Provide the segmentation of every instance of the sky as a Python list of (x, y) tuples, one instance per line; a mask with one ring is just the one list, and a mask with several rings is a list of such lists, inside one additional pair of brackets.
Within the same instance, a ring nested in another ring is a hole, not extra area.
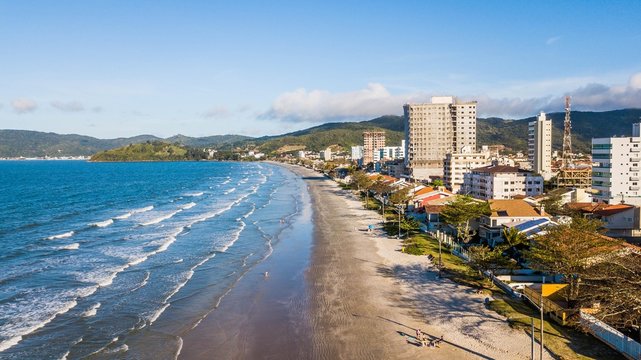
[(363, 121), (387, 114), (401, 115), (404, 102), (429, 102), (431, 95), (453, 95), (465, 100), (477, 100), (479, 117), (497, 116), (516, 119), (535, 115), (540, 111), (563, 112), (563, 96), (572, 95), (573, 110), (609, 110), (641, 106), (641, 1), (350, 1), (140, 1), (92, 0), (22, 1), (0, 0), (0, 129), (20, 129), (89, 135), (101, 138), (127, 137), (142, 134), (203, 136), (225, 134), (257, 136), (279, 134), (333, 121)]

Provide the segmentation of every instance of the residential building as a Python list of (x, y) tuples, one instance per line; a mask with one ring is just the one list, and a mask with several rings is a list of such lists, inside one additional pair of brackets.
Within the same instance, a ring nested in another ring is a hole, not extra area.
[(320, 158), (321, 160), (330, 161), (332, 160), (332, 152), (331, 148), (328, 147), (328, 148), (320, 152)]
[(516, 197), (536, 196), (543, 193), (543, 177), (534, 173), (514, 167), (499, 165), (491, 165), (471, 170), (473, 171), (464, 174), (464, 183), (459, 193), (468, 194), (476, 198), (485, 200), (496, 199), (512, 199)]
[(301, 150), (297, 152), (297, 157), (302, 159), (306, 157), (305, 151), (304, 151)]
[(378, 149), (374, 151), (373, 161), (375, 162), (385, 160), (391, 160), (404, 159), (404, 154), (405, 142), (406, 141), (402, 140), (401, 146), (391, 147), (383, 147)]
[(614, 237), (633, 238), (641, 238), (641, 209), (637, 206), (626, 204), (585, 203), (572, 203), (569, 208), (576, 211), (589, 218), (595, 218), (601, 220), (605, 229), (605, 235)]
[(374, 162), (374, 152), (379, 149), (385, 147), (385, 132), (379, 131), (369, 131), (363, 133), (363, 153), (362, 157), (364, 165)]
[(351, 156), (352, 160), (357, 161), (362, 159), (363, 157), (363, 146), (352, 146), (351, 149)]
[(549, 218), (542, 208), (538, 209), (521, 199), (511, 199), (509, 200), (489, 200), (491, 214), (482, 216), (479, 221), (479, 228), (478, 233), (480, 238), (491, 246), (493, 246), (497, 243), (503, 241), (503, 231), (504, 225), (513, 224), (533, 220), (539, 220), (543, 219), (549, 221)]
[(447, 153), (459, 153), (465, 145), (476, 150), (476, 110), (477, 102), (459, 102), (455, 97), (449, 96), (431, 97), (431, 103), (409, 104), (404, 104), (404, 123), (406, 147), (405, 164), (414, 179), (429, 179), (443, 176), (443, 163)]
[(489, 151), (476, 153), (471, 147), (464, 146), (459, 153), (448, 153), (445, 158), (444, 165), (444, 183), (447, 189), (455, 193), (458, 193), (464, 181), (464, 174), (469, 172), (473, 169), (491, 164)]
[(641, 143), (640, 124), (633, 124), (633, 137), (596, 138), (592, 140), (592, 157), (593, 161), (592, 176), (592, 186), (597, 192), (594, 196), (595, 200), (611, 204), (622, 203), (641, 205), (641, 182), (640, 178), (641, 168)]
[(531, 164), (531, 168), (534, 172), (542, 175), (545, 180), (549, 180), (552, 176), (552, 123), (550, 119), (546, 119), (545, 113), (541, 112), (535, 121), (529, 122), (528, 133), (528, 160)]

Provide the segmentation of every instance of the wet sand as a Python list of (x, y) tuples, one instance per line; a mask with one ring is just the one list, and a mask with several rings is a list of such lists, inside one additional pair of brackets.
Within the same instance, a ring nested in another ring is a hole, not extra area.
[[(484, 308), (482, 297), (472, 293), (471, 289), (435, 278), (434, 268), (426, 258), (401, 254), (399, 240), (388, 238), (378, 231), (368, 233), (367, 225), (380, 223), (381, 218), (376, 212), (364, 210), (356, 197), (319, 173), (301, 167), (289, 166), (290, 170), (300, 175), (307, 182), (312, 212), (308, 218), (302, 217), (301, 222), (313, 220), (313, 242), (295, 241), (296, 229), (276, 247), (272, 256), (247, 274), (214, 311), (195, 329), (185, 337), (181, 358), (190, 359), (510, 359), (528, 358), (529, 340), (524, 333), (511, 330), (503, 318)], [(439, 348), (422, 348), (412, 344), (415, 332), (419, 327), (433, 340), (443, 335), (445, 339)], [(263, 271), (270, 271), (269, 279), (261, 279)], [(299, 238), (306, 232), (300, 229)]]

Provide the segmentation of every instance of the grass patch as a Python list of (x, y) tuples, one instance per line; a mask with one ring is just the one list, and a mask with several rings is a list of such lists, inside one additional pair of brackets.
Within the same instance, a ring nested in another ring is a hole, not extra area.
[[(597, 339), (590, 335), (571, 328), (562, 326), (550, 321), (544, 321), (544, 346), (559, 359), (622, 359), (621, 355), (607, 346)], [(494, 293), (494, 300), (489, 303), (488, 307), (492, 310), (508, 318), (508, 322), (511, 327), (522, 330), (531, 336), (531, 322), (530, 318), (534, 316), (535, 332), (535, 351), (538, 355), (540, 336), (540, 315), (538, 311), (531, 307), (523, 301), (517, 299), (513, 299), (498, 291)]]

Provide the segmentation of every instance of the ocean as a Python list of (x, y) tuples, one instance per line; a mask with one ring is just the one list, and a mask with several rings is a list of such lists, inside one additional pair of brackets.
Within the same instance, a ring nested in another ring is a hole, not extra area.
[(194, 328), (213, 311), (245, 273), (268, 258), (286, 230), (300, 218), (304, 204), (305, 185), (301, 179), (284, 168), (266, 163), (188, 162), (155, 163), (92, 163), (80, 161), (0, 161), (0, 359), (145, 358), (154, 353), (160, 358), (175, 358), (182, 348), (181, 335)]

